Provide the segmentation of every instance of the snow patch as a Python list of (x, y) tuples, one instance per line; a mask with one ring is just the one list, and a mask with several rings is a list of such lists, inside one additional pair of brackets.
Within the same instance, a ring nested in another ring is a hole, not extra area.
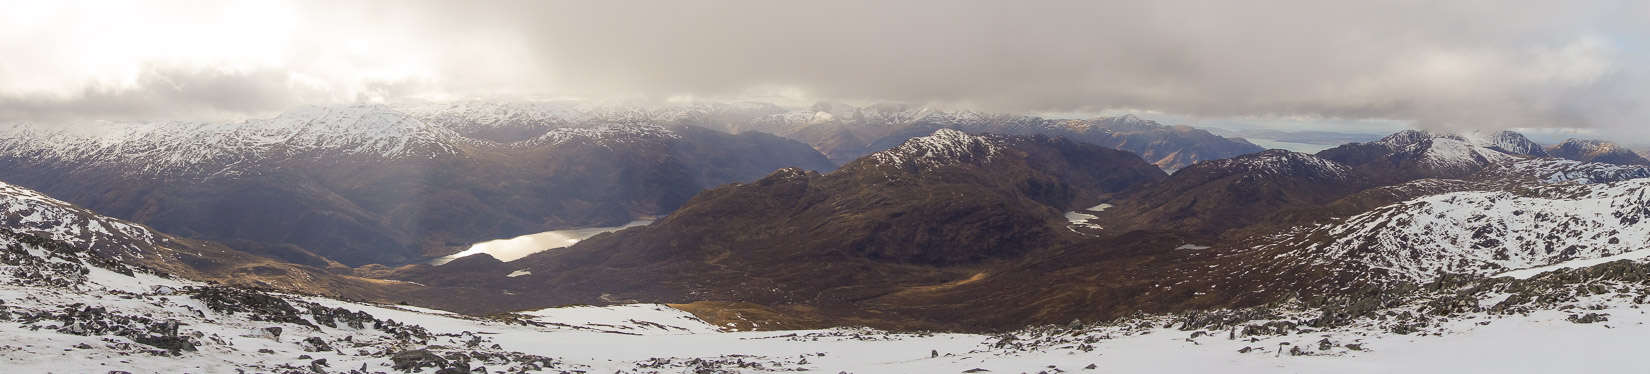
[[(1277, 245), (1303, 246), (1307, 257), (1321, 264), (1341, 260), (1352, 261), (1411, 280), (1425, 281), (1444, 273), (1496, 274), (1514, 270), (1542, 267), (1575, 260), (1597, 259), (1650, 249), (1650, 213), (1650, 180), (1637, 179), (1610, 184), (1580, 185), (1541, 185), (1523, 193), (1470, 191), (1433, 195), (1378, 208), (1333, 224), (1317, 226), (1280, 240)], [(1313, 241), (1312, 237), (1329, 237), (1329, 241)]]
[(616, 231), (632, 227), (649, 225), (653, 222), (649, 220), (637, 220), (620, 226), (587, 228), (551, 231), (505, 239), (493, 240), (474, 244), (467, 250), (454, 254), (433, 259), (427, 262), (432, 265), (441, 265), (462, 257), (484, 253), (488, 254), (501, 261), (507, 262), (514, 261), (532, 254), (552, 249), (567, 247), (599, 234)]

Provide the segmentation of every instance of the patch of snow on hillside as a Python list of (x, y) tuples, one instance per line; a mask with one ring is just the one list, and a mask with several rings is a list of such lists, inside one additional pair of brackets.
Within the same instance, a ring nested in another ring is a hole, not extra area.
[(160, 235), (143, 226), (102, 216), (22, 187), (0, 182), (0, 224), (14, 231), (40, 236), (72, 245), (96, 250), (105, 255), (117, 258), (142, 257), (159, 248), (163, 240)]
[(1233, 158), (1201, 162), (1199, 167), (1213, 170), (1274, 175), (1306, 176), (1314, 178), (1333, 179), (1346, 179), (1352, 176), (1351, 170), (1344, 165), (1312, 155), (1283, 150), (1268, 150), (1261, 152)]
[(451, 255), (437, 258), (427, 262), (432, 265), (441, 265), (461, 257), (484, 253), (504, 262), (514, 261), (532, 254), (552, 249), (567, 247), (598, 234), (616, 231), (632, 227), (643, 226), (653, 223), (649, 220), (636, 220), (620, 226), (586, 228), (551, 231), (520, 236), (514, 238), (493, 240), (474, 244), (467, 250)]
[(1517, 177), (1528, 177), (1546, 183), (1558, 183), (1571, 182), (1583, 184), (1616, 182), (1631, 179), (1650, 178), (1650, 167), (1635, 165), (1621, 165), (1593, 162), (1585, 162), (1552, 158), (1543, 158), (1539, 159), (1520, 159), (1498, 164), (1498, 168), (1488, 172)]
[(875, 153), (871, 156), (878, 164), (902, 166), (919, 166), (928, 167), (961, 163), (974, 163), (981, 164), (988, 163), (1001, 152), (999, 145), (983, 136), (970, 135), (961, 131), (941, 128), (929, 136), (912, 138), (895, 148)]
[(1650, 257), (1650, 249), (1643, 249), (1620, 254), (1596, 258), (1583, 259), (1566, 261), (1551, 265), (1515, 270), (1493, 275), (1497, 277), (1509, 277), (1519, 279), (1527, 279), (1540, 274), (1561, 269), (1569, 269), (1582, 268), (1622, 260), (1642, 260)]
[(1322, 233), (1332, 240), (1311, 244), (1305, 250), (1321, 261), (1350, 260), (1412, 280), (1426, 281), (1442, 273), (1468, 273), (1485, 275), (1550, 265), (1572, 260), (1601, 258), (1650, 248), (1650, 213), (1650, 181), (1640, 179), (1605, 185), (1554, 187), (1520, 196), (1507, 192), (1456, 192), (1429, 196), (1379, 208), (1296, 237), (1310, 237)]
[(424, 123), (383, 105), (369, 104), (351, 104), (324, 107), (312, 106), (299, 107), (271, 118), (222, 123), (178, 122), (108, 123), (58, 127), (27, 124), (0, 125), (0, 137), (9, 140), (0, 145), (0, 155), (28, 159), (48, 159), (73, 163), (133, 165), (143, 174), (180, 173), (216, 174), (239, 163), (263, 162), (299, 156), (314, 158), (333, 156), (368, 156), (383, 159), (419, 158), (454, 153), (451, 142), (459, 136), (445, 128)]
[[(16, 372), (232, 372), (238, 370), (261, 372), (437, 372), (539, 372), (709, 372), (754, 373), (780, 371), (880, 373), (951, 372), (1100, 372), (1113, 373), (1200, 372), (1282, 373), (1309, 372), (1475, 372), (1563, 371), (1579, 367), (1622, 369), (1640, 366), (1637, 341), (1650, 332), (1650, 318), (1631, 301), (1633, 292), (1580, 295), (1564, 302), (1586, 307), (1538, 307), (1514, 313), (1423, 313), (1429, 300), (1424, 296), (1382, 310), (1395, 318), (1361, 319), (1318, 329), (1303, 322), (1324, 315), (1319, 309), (1285, 305), (1219, 326), (1191, 326), (1184, 315), (1146, 315), (1108, 323), (1034, 327), (1000, 334), (896, 333), (863, 328), (728, 333), (681, 310), (654, 304), (549, 308), (477, 318), (415, 307), (374, 304), (228, 288), (138, 274), (131, 276), (82, 265), (61, 253), (0, 237), (0, 249), (12, 251), (0, 269), (0, 312), (9, 322), (0, 325), (0, 361)], [(1509, 300), (1506, 294), (1474, 299), (1480, 307)], [(26, 278), (37, 269), (63, 276)]]

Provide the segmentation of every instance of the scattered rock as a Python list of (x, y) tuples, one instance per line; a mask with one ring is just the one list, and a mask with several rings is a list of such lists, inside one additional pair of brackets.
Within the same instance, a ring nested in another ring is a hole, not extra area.
[(403, 351), (395, 354), (390, 358), (393, 364), (392, 369), (405, 372), (417, 371), (425, 368), (441, 368), (446, 366), (448, 362), (446, 359), (432, 353), (426, 349)]
[(1570, 322), (1580, 324), (1587, 324), (1608, 321), (1608, 314), (1590, 313), (1583, 315), (1570, 314), (1567, 319)]
[(323, 339), (319, 337), (310, 337), (305, 339), (299, 344), (302, 349), (307, 352), (317, 352), (332, 351), (334, 348)]

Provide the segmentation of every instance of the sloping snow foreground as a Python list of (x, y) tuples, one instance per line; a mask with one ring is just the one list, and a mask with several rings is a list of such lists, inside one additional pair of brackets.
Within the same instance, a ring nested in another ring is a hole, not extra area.
[[(82, 264), (87, 252), (73, 253), (3, 237), (0, 296), (5, 312), (0, 325), (0, 366), (19, 372), (150, 372), (181, 373), (266, 372), (397, 372), (396, 367), (419, 372), (436, 372), (441, 366), (416, 367), (419, 363), (441, 361), (447, 366), (492, 372), (742, 372), (807, 371), (868, 373), (1055, 372), (1187, 372), (1260, 373), (1513, 372), (1619, 370), (1640, 366), (1637, 341), (1650, 331), (1650, 317), (1624, 294), (1586, 296), (1571, 303), (1587, 306), (1585, 312), (1609, 316), (1596, 323), (1575, 323), (1575, 306), (1513, 313), (1472, 312), (1428, 319), (1420, 300), (1392, 308), (1406, 317), (1372, 319), (1317, 331), (1291, 322), (1274, 333), (1254, 333), (1249, 329), (1314, 316), (1317, 311), (1299, 309), (1269, 318), (1220, 327), (1190, 328), (1175, 316), (1143, 316), (1110, 324), (1036, 328), (1008, 334), (900, 334), (864, 329), (727, 333), (680, 310), (653, 304), (551, 308), (484, 320), (421, 308), (356, 303), (320, 297), (274, 294), (210, 286), (137, 272), (133, 276)], [(1479, 310), (1508, 300), (1508, 294), (1475, 301)], [(284, 304), (297, 313), (282, 314)]]

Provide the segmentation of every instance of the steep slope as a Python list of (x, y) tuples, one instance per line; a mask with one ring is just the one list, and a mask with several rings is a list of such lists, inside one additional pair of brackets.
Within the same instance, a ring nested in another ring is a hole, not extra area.
[(1330, 224), (1305, 228), (1262, 247), (1290, 247), (1301, 253), (1294, 257), (1321, 267), (1341, 269), (1341, 277), (1354, 277), (1374, 282), (1426, 282), (1446, 274), (1492, 275), (1512, 270), (1534, 268), (1577, 259), (1594, 259), (1650, 249), (1650, 227), (1642, 223), (1650, 218), (1650, 180), (1637, 179), (1607, 184), (1564, 184), (1503, 191), (1465, 191), (1428, 196), (1392, 204)]
[[(290, 245), (351, 266), (373, 263), (395, 264), (450, 253), (473, 242), (563, 228), (615, 225), (672, 211), (699, 190), (729, 182), (755, 179), (783, 166), (827, 170), (834, 165), (804, 144), (761, 133), (733, 135), (689, 126), (618, 122), (632, 116), (606, 112), (577, 114), (589, 119), (567, 123), (569, 112), (545, 113), (558, 107), (442, 107), (418, 112), (431, 123), (381, 104), (301, 108), (274, 118), (222, 124), (161, 123), (121, 124), (75, 129), (19, 125), (6, 127), (0, 145), (0, 169), (10, 180), (96, 210), (188, 236), (221, 241), (242, 241), (268, 247)], [(518, 138), (527, 132), (535, 135), (510, 144), (469, 137)]]
[[(1001, 262), (1080, 236), (1065, 229), (1062, 212), (1095, 204), (1098, 196), (1164, 178), (1163, 172), (1129, 153), (1057, 138), (972, 135), (944, 129), (861, 159), (826, 175), (787, 168), (750, 184), (735, 184), (704, 191), (676, 212), (650, 226), (599, 235), (568, 248), (539, 253), (507, 264), (474, 255), (434, 268), (415, 268), (402, 275), (428, 285), (502, 286), (514, 293), (533, 296), (518, 301), (538, 305), (619, 300), (683, 301), (720, 300), (838, 306), (913, 286), (966, 278), (979, 267)], [(532, 274), (507, 279), (504, 275), (520, 269)], [(532, 305), (470, 306), (476, 308), (527, 307)]]
[(410, 283), (378, 280), (348, 275), (348, 269), (334, 262), (328, 262), (300, 249), (288, 248), (270, 248), (249, 244), (238, 247), (256, 251), (289, 251), (312, 259), (309, 265), (280, 261), (261, 255), (244, 252), (219, 243), (182, 238), (154, 231), (149, 227), (102, 215), (21, 187), (0, 182), (0, 231), (16, 237), (28, 237), (40, 242), (48, 242), (85, 260), (144, 270), (160, 276), (261, 288), (330, 295), (369, 300), (400, 300), (401, 295), (428, 292), (457, 292), (462, 290), (427, 289)]
[(1582, 140), (1572, 138), (1545, 150), (1554, 156), (1577, 161), (1606, 163), (1622, 165), (1650, 165), (1650, 161), (1641, 156), (1630, 149), (1611, 142), (1598, 140)]

